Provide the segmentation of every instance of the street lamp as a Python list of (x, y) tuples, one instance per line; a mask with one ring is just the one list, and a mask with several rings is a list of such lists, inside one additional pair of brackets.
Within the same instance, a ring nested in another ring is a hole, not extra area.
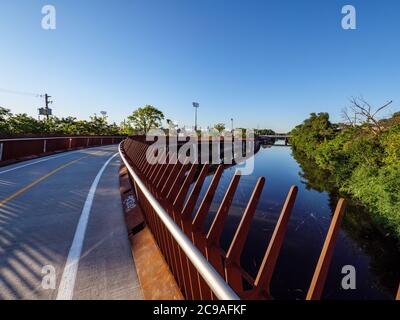
[(197, 132), (197, 111), (200, 106), (199, 103), (195, 102), (192, 103), (194, 104), (192, 104), (195, 109), (195, 132)]

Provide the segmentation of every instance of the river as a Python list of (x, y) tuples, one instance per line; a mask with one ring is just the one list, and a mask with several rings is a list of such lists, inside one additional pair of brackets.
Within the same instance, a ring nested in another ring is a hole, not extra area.
[[(257, 179), (262, 175), (267, 179), (242, 257), (242, 266), (254, 277), (257, 272), (272, 234), (287, 194), (292, 185), (298, 185), (299, 191), (271, 285), (271, 294), (276, 299), (304, 299), (305, 297), (331, 221), (331, 217), (339, 197), (323, 172), (319, 171), (313, 164), (306, 161), (296, 160), (290, 147), (277, 145), (264, 147), (254, 156), (255, 169), (252, 175), (242, 177), (222, 236), (222, 247), (227, 250)], [(362, 207), (347, 198), (348, 204), (323, 295), (323, 299), (394, 299), (400, 279), (400, 251), (394, 240), (385, 237), (372, 222), (369, 216)], [(215, 196), (213, 210), (208, 220), (208, 228), (231, 178), (240, 165), (225, 170), (224, 174)], [(356, 290), (343, 290), (341, 283), (343, 278), (342, 269), (346, 265), (354, 266), (356, 271)], [(210, 176), (203, 187), (203, 194), (210, 180)]]

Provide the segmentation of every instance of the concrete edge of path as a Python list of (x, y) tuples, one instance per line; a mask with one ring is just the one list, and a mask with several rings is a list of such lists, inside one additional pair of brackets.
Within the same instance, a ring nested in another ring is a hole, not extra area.
[(128, 231), (131, 249), (142, 291), (145, 300), (184, 300), (183, 296), (176, 281), (169, 268), (153, 236), (150, 231), (146, 226), (144, 216), (135, 196), (134, 188), (131, 184), (126, 166), (121, 164), (120, 173), (120, 186), (121, 198), (125, 215), (125, 219)]

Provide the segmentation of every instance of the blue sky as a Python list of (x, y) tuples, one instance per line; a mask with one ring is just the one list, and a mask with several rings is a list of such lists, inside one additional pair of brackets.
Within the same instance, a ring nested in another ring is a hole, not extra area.
[[(312, 0), (246, 1), (200, 0), (86, 1), (68, 0), (1, 0), (0, 8), (0, 88), (35, 93), (49, 92), (54, 98), (54, 113), (59, 116), (70, 115), (86, 119), (92, 114), (107, 110), (111, 120), (119, 122), (136, 108), (145, 104), (153, 104), (164, 112), (166, 117), (187, 125), (193, 124), (193, 100), (200, 103), (199, 122), (203, 127), (220, 122), (230, 124), (230, 118), (235, 118), (235, 127), (269, 127), (279, 131), (287, 131), (307, 117), (310, 112), (328, 111), (334, 120), (340, 120), (340, 110), (347, 105), (349, 97), (362, 95), (372, 103), (378, 105), (390, 100), (396, 101), (391, 111), (399, 110), (400, 85), (400, 2), (379, 0), (360, 1)], [(0, 93), (0, 106), (11, 108), (13, 112), (25, 112), (34, 116), (43, 103), (39, 98)], [(57, 10), (57, 30), (45, 32), (41, 27), (42, 5), (53, 4)], [(357, 10), (357, 30), (342, 30), (341, 25), (341, 8), (346, 4), (353, 4)]]

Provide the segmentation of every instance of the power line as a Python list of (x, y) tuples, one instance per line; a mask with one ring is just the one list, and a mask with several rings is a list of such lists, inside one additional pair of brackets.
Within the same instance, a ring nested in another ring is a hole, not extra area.
[(43, 96), (42, 94), (38, 94), (34, 93), (21, 91), (11, 90), (3, 88), (0, 88), (0, 92), (11, 94), (19, 95), (24, 96), (30, 96), (38, 98), (42, 98)]

